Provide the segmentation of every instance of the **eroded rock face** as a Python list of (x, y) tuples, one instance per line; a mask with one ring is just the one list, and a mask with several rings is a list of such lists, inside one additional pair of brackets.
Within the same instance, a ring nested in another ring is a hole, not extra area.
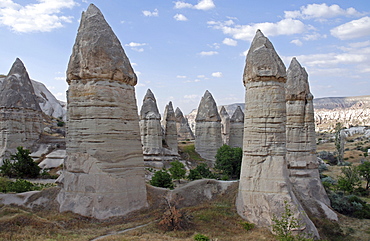
[(175, 111), (175, 115), (176, 121), (177, 131), (178, 139), (179, 141), (188, 140), (194, 140), (194, 135), (188, 123), (188, 121), (184, 116), (181, 110), (177, 107)]
[(223, 144), (229, 145), (230, 127), (230, 117), (224, 106), (222, 106), (220, 110), (221, 124), (222, 143)]
[(154, 95), (150, 89), (148, 89), (146, 94), (144, 97), (142, 107), (140, 113), (140, 127), (141, 139), (143, 147), (143, 151), (144, 155), (160, 155), (162, 152), (162, 137), (161, 116), (159, 113), (156, 101)]
[(203, 158), (215, 162), (215, 156), (217, 153), (217, 149), (222, 146), (221, 127), (221, 118), (218, 112), (216, 103), (211, 93), (207, 90), (201, 100), (199, 105), (197, 114), (196, 118), (195, 135), (195, 149), (198, 154)]
[(13, 64), (7, 76), (3, 81), (0, 92), (0, 135), (1, 139), (0, 148), (0, 158), (8, 158), (10, 154), (14, 154), (18, 146), (22, 146), (25, 148), (30, 149), (40, 137), (43, 130), (43, 121), (42, 112), (38, 103), (37, 102), (35, 93), (28, 74), (24, 65), (21, 60), (17, 58)]
[(252, 42), (247, 56), (243, 79), (246, 90), (246, 96), (243, 150), (243, 156), (239, 189), (236, 205), (238, 213), (244, 218), (257, 225), (271, 228), (273, 215), (280, 216), (284, 211), (285, 202), (290, 205), (294, 216), (302, 222), (303, 226), (302, 231), (309, 232), (318, 237), (318, 232), (294, 195), (288, 175), (287, 165), (285, 157), (286, 153), (286, 109), (285, 92), (286, 72), (285, 67), (270, 41), (258, 30)]
[(293, 58), (287, 71), (286, 96), (287, 121), (286, 125), (287, 141), (287, 152), (286, 156), (290, 179), (294, 192), (308, 210), (317, 216), (322, 217), (326, 217), (326, 212), (319, 211), (325, 206), (328, 211), (332, 213), (329, 218), (336, 214), (328, 208), (330, 202), (324, 189), (321, 182), (318, 169), (318, 162), (316, 154), (315, 125), (313, 103), (313, 97), (310, 91), (308, 81), (308, 74), (295, 58)]
[(240, 106), (239, 105), (233, 114), (230, 120), (230, 129), (229, 146), (234, 147), (238, 147), (243, 148), (243, 143), (244, 123), (244, 114)]
[(164, 129), (164, 139), (168, 147), (167, 148), (172, 152), (178, 154), (178, 147), (177, 134), (176, 119), (175, 114), (171, 100), (168, 105), (166, 105), (163, 118), (163, 122), (162, 122)]
[(82, 16), (76, 40), (67, 70), (68, 94), (68, 107), (66, 144), (67, 159), (65, 159), (63, 175), (58, 181), (62, 183), (62, 189), (58, 196), (61, 211), (71, 211), (86, 216), (90, 216), (101, 219), (116, 216), (124, 215), (147, 205), (144, 177), (144, 163), (140, 137), (139, 122), (135, 94), (136, 76), (133, 71), (120, 43), (98, 8), (91, 4)]

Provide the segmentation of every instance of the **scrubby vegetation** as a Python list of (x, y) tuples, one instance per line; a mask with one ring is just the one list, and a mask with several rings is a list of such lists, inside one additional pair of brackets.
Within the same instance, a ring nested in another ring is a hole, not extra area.
[(5, 193), (9, 193), (11, 192), (18, 193), (30, 191), (42, 190), (42, 189), (50, 187), (55, 186), (55, 184), (47, 183), (48, 184), (35, 183), (22, 179), (18, 179), (14, 181), (4, 177), (0, 177), (0, 192)]
[(225, 177), (221, 179), (225, 179), (232, 178), (239, 179), (240, 175), (242, 158), (242, 148), (236, 147), (231, 147), (227, 145), (224, 145), (217, 150), (216, 158), (215, 169), (220, 171), (223, 175)]

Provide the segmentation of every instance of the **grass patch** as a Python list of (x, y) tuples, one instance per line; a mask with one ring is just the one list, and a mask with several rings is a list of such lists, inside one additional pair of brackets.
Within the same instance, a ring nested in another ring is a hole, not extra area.
[(186, 160), (190, 161), (201, 162), (205, 161), (195, 150), (195, 146), (192, 142), (191, 144), (185, 145), (183, 145), (179, 146), (181, 157)]

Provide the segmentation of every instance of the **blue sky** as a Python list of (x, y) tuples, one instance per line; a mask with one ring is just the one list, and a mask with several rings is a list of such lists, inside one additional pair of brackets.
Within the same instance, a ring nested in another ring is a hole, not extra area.
[(316, 97), (370, 95), (370, 2), (366, 0), (311, 1), (299, 0), (282, 1), (270, 0), (259, 1), (237, 0), (115, 0), (99, 0), (88, 2), (84, 0), (0, 0), (0, 42), (1, 46), (0, 73), (6, 75), (17, 56), (24, 62), (31, 78), (42, 82), (55, 94), (58, 99), (65, 100), (65, 92), (68, 87), (64, 77), (76, 35), (81, 13), (92, 2), (99, 8), (118, 37), (138, 76), (136, 91), (139, 110), (146, 91), (149, 87), (156, 97), (159, 109), (163, 112), (165, 105), (171, 100), (175, 108), (180, 107), (185, 115), (198, 105), (201, 97), (207, 89), (212, 93), (218, 105), (229, 104), (244, 101), (244, 87), (242, 83), (242, 76), (245, 63), (245, 55), (256, 30), (260, 29), (270, 40), (287, 67), (294, 56), (307, 69), (312, 93)]

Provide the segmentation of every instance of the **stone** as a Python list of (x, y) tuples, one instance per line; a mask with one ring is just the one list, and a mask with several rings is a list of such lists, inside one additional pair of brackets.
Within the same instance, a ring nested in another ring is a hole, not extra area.
[(222, 146), (221, 127), (221, 118), (218, 112), (217, 106), (215, 101), (213, 97), (210, 92), (207, 89), (198, 106), (198, 110), (195, 121), (196, 121), (195, 132), (195, 151), (203, 158), (210, 161), (215, 162), (215, 158), (218, 149)]
[(135, 91), (136, 77), (119, 41), (99, 10), (95, 5), (90, 4), (86, 12), (82, 13), (80, 24), (67, 71), (67, 81), (69, 85), (67, 97), (68, 103), (66, 143), (66, 156), (63, 173), (57, 181), (62, 186), (57, 198), (60, 205), (59, 211), (71, 211), (75, 213), (100, 219), (124, 215), (147, 206), (144, 164), (139, 125), (138, 109), (136, 104)]
[(177, 132), (176, 119), (175, 114), (171, 100), (168, 105), (166, 105), (163, 118), (162, 124), (164, 128), (164, 139), (168, 149), (174, 154), (178, 154), (178, 149)]
[(286, 109), (285, 92), (286, 72), (284, 64), (276, 52), (271, 42), (258, 30), (252, 42), (246, 58), (246, 65), (244, 70), (243, 81), (246, 89), (245, 102), (245, 115), (243, 149), (243, 155), (239, 188), (236, 204), (237, 210), (240, 216), (261, 227), (271, 228), (273, 216), (280, 217), (285, 211), (285, 205), (289, 205), (294, 217), (301, 221), (302, 227), (296, 232), (307, 232), (319, 238), (318, 231), (303, 209), (293, 192), (289, 178), (286, 159)]
[[(308, 80), (308, 75), (306, 71), (299, 63), (296, 58), (293, 58), (287, 71), (286, 94), (286, 110), (287, 114), (286, 131), (286, 144), (287, 152), (286, 156), (290, 180), (294, 191), (297, 197), (304, 205), (305, 209), (316, 216), (322, 218), (328, 218), (333, 219), (336, 215), (330, 208), (330, 201), (321, 182), (318, 167), (319, 163), (316, 154), (316, 146), (315, 125), (313, 103), (313, 96), (310, 92)], [(326, 213), (319, 210), (324, 210), (322, 205), (326, 205)]]
[(148, 89), (146, 94), (144, 97), (142, 107), (140, 113), (140, 127), (141, 139), (143, 147), (143, 152), (144, 156), (147, 155), (159, 155), (163, 153), (162, 146), (162, 135), (161, 118), (154, 95), (150, 89)]
[(230, 125), (230, 117), (224, 106), (222, 106), (219, 113), (221, 118), (221, 125), (222, 143), (228, 145), (229, 145)]
[(178, 141), (193, 140), (194, 140), (194, 136), (193, 132), (190, 127), (187, 118), (185, 118), (182, 112), (178, 106), (175, 111), (176, 124), (177, 128)]
[(229, 146), (232, 147), (238, 147), (243, 148), (243, 143), (244, 123), (244, 114), (240, 106), (239, 105), (233, 114), (230, 120), (230, 127), (229, 142)]
[(43, 125), (43, 118), (41, 109), (36, 99), (36, 96), (27, 71), (22, 61), (18, 57), (13, 64), (7, 76), (3, 81), (0, 91), (0, 134), (1, 138), (0, 149), (0, 164), (2, 164), (2, 158), (8, 158), (10, 155), (15, 153), (18, 146), (22, 146), (26, 149), (31, 149), (39, 138), (44, 128)]

